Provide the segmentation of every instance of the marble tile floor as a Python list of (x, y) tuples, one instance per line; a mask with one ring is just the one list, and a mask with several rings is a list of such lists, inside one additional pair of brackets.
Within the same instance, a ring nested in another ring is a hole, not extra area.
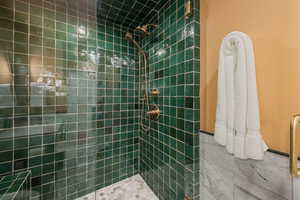
[(283, 156), (269, 152), (266, 152), (263, 161), (247, 160), (242, 160), (235, 158), (225, 150), (227, 149), (215, 142), (213, 137), (202, 133), (200, 136), (200, 193), (201, 199), (208, 200), (293, 200), (292, 195), (293, 181), (289, 172), (289, 161), (288, 157)]
[(83, 197), (76, 199), (79, 200), (159, 200), (158, 199), (140, 175), (136, 175), (131, 177), (101, 189), (92, 194), (87, 195)]

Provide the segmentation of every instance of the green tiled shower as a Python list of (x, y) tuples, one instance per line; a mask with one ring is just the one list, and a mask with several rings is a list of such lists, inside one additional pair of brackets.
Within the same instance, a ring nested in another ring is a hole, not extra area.
[(140, 144), (141, 174), (160, 199), (172, 199), (181, 200), (187, 197), (199, 199), (199, 174), (196, 173), (199, 168), (199, 137), (198, 132), (199, 128), (199, 106), (200, 102), (199, 95), (199, 82), (200, 76), (199, 71), (200, 67), (199, 60), (200, 60), (199, 43), (200, 39), (199, 30), (199, 1), (194, 1), (193, 17), (185, 18), (184, 13), (185, 9), (184, 5), (185, 1), (168, 1), (159, 9), (156, 17), (158, 17), (158, 28), (148, 37), (143, 40), (143, 47), (149, 55), (150, 67), (149, 65), (150, 82), (151, 88), (158, 88), (160, 92), (159, 96), (153, 99), (152, 103), (157, 105), (162, 110), (162, 114), (157, 121), (151, 121), (152, 130), (148, 133), (141, 131)]
[[(199, 4), (199, 0), (192, 1), (193, 15), (187, 18), (184, 14), (184, 0), (0, 0), (0, 177), (14, 175), (31, 170), (31, 179), (32, 199), (53, 200), (78, 198), (136, 174), (140, 174), (158, 197), (163, 200), (199, 199), (199, 140), (198, 136), (199, 116)], [(150, 87), (159, 89), (160, 93), (157, 97), (150, 97), (150, 105), (157, 104), (161, 111), (159, 118), (150, 120), (150, 131), (146, 132), (141, 129), (141, 121), (146, 118), (141, 114), (139, 86), (144, 78), (140, 70), (145, 66), (139, 65), (139, 52), (125, 37), (126, 32), (132, 32), (136, 26), (151, 23), (158, 24), (157, 28), (152, 30), (150, 35), (142, 38), (136, 37), (147, 54), (149, 64), (146, 68), (149, 75)]]

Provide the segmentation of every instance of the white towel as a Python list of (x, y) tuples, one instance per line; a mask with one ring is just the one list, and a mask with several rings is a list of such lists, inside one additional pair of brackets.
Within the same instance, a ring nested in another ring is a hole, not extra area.
[(222, 43), (220, 51), (218, 79), (218, 100), (215, 127), (215, 140), (220, 144), (226, 146), (227, 150), (235, 156), (242, 159), (251, 159), (262, 160), (265, 152), (268, 148), (261, 136), (260, 129), (259, 106), (257, 94), (256, 77), (255, 65), (252, 41), (245, 33), (237, 32), (232, 32), (225, 37)]

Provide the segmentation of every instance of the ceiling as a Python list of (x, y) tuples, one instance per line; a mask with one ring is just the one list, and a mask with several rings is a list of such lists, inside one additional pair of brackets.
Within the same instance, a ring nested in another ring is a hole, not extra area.
[(157, 15), (157, 10), (165, 4), (169, 0), (98, 0), (98, 7), (97, 11), (98, 11), (97, 15), (99, 20), (103, 20), (111, 22), (128, 27), (133, 28), (137, 27), (139, 25), (150, 23), (155, 23), (156, 18), (152, 18)]

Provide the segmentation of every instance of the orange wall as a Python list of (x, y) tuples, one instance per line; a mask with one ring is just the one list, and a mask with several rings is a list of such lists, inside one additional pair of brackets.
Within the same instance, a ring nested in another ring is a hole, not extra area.
[(294, 0), (200, 0), (201, 4), (201, 113), (201, 129), (210, 132), (214, 131), (215, 110), (216, 106), (218, 53), (221, 42), (225, 35), (232, 31), (239, 31), (244, 32), (250, 36), (253, 41), (256, 60), (258, 92), (260, 104), (261, 122), (263, 136), (270, 148), (284, 152), (288, 152), (289, 142), (289, 122), (293, 114), (300, 114), (300, 0)]

